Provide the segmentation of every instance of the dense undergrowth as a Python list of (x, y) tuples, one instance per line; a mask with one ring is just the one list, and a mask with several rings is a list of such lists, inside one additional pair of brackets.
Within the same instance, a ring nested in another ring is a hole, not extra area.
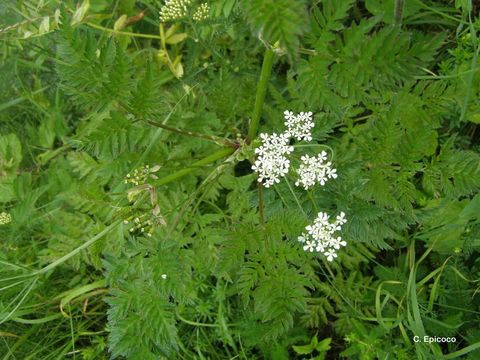
[[(480, 145), (479, 6), (468, 0), (321, 0), (255, 0), (181, 1), (131, 0), (115, 1), (3, 0), (0, 7), (0, 359), (339, 359), (480, 359)], [(263, 187), (252, 170), (259, 133), (283, 132), (284, 110), (313, 112), (314, 126), (310, 143), (293, 141), (292, 168), (298, 168), (301, 155), (326, 151), (339, 177), (305, 190), (295, 185), (295, 170), (272, 187)], [(340, 232), (347, 245), (332, 262), (316, 252), (305, 251), (297, 239), (321, 210), (333, 215), (344, 211), (347, 219)], [(455, 337), (455, 343), (424, 343), (423, 336)]]

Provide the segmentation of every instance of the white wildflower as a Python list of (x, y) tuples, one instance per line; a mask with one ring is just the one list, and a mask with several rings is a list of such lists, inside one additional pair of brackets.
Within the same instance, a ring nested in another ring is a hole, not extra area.
[(289, 135), (284, 133), (279, 135), (275, 133), (271, 135), (263, 133), (259, 135), (262, 141), (262, 145), (254, 150), (257, 155), (257, 159), (252, 167), (252, 169), (258, 173), (258, 181), (263, 182), (267, 188), (276, 183), (280, 183), (280, 178), (287, 174), (290, 166), (290, 160), (287, 159), (286, 155), (290, 154), (293, 150), (293, 146), (289, 146)]
[(162, 274), (161, 277), (162, 279), (166, 280), (167, 278), (167, 274)]
[(305, 245), (303, 247), (304, 250), (307, 251), (313, 252), (315, 250), (316, 246), (316, 245), (315, 241), (307, 240)]
[(4, 225), (9, 224), (12, 220), (12, 218), (10, 214), (6, 212), (1, 212), (0, 215), (0, 225)]
[(314, 123), (312, 119), (313, 113), (311, 112), (301, 112), (297, 115), (290, 111), (286, 110), (284, 113), (285, 122), (284, 123), (287, 128), (287, 132), (289, 136), (301, 141), (303, 140), (308, 141), (312, 140), (311, 130), (314, 126)]
[(318, 183), (323, 186), (329, 178), (337, 178), (336, 169), (331, 168), (332, 162), (324, 162), (327, 158), (327, 153), (323, 151), (316, 156), (305, 155), (301, 157), (302, 163), (298, 170), (299, 179), (295, 183), (296, 186), (303, 186), (306, 191), (311, 187)]
[(335, 222), (330, 222), (330, 219), (327, 213), (319, 212), (313, 224), (306, 227), (307, 233), (303, 233), (298, 237), (298, 241), (304, 245), (303, 250), (312, 252), (315, 250), (320, 253), (322, 253), (326, 257), (328, 261), (333, 261), (337, 256), (336, 250), (346, 246), (348, 244), (339, 236), (334, 236), (336, 231), (340, 231), (342, 225), (346, 223), (345, 213), (341, 212), (336, 218)]

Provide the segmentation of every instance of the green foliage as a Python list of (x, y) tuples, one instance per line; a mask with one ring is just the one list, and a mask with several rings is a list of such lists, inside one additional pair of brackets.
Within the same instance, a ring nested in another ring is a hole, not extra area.
[(258, 34), (259, 37), (268, 43), (273, 44), (279, 41), (279, 46), (285, 50), (290, 55), (294, 55), (299, 45), (299, 38), (305, 30), (305, 20), (306, 16), (305, 2), (302, 0), (295, 0), (291, 1), (283, 0), (254, 0), (243, 2), (250, 22), (253, 28)]
[[(479, 315), (480, 235), (479, 73), (478, 6), (468, 1), (310, 1), (236, 0), (208, 1), (208, 18), (198, 21), (188, 15), (177, 22), (159, 24), (160, 1), (75, 1), (7, 1), (0, 3), (2, 52), (0, 59), (0, 239), (0, 359), (295, 359), (401, 359), (478, 358), (480, 349)], [(283, 110), (314, 112), (313, 142), (306, 144), (293, 142), (292, 168), (298, 168), (301, 153), (314, 155), (325, 149), (339, 176), (306, 192), (295, 186), (295, 172), (271, 188), (260, 187), (251, 167), (259, 141), (246, 135), (257, 127), (263, 133), (283, 132)], [(348, 244), (333, 263), (316, 253), (305, 252), (297, 239), (319, 211), (347, 214), (340, 235)], [(273, 67), (266, 84), (258, 81), (266, 48), (274, 51)], [(455, 336), (456, 343), (414, 343), (414, 336)], [(266, 93), (265, 100), (256, 97), (256, 86)], [(251, 119), (256, 102), (261, 116)]]

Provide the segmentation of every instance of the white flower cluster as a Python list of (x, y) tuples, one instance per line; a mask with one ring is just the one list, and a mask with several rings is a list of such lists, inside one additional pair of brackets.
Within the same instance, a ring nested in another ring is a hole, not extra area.
[(193, 20), (198, 21), (202, 21), (207, 19), (209, 14), (210, 8), (208, 4), (209, 3), (202, 3), (197, 9), (192, 16)]
[(301, 157), (302, 164), (298, 170), (299, 179), (295, 183), (296, 186), (303, 186), (306, 191), (312, 186), (319, 182), (322, 187), (329, 178), (337, 178), (336, 169), (331, 168), (332, 162), (326, 162), (327, 158), (327, 154), (324, 150), (316, 156), (305, 155)]
[(312, 119), (313, 112), (302, 112), (297, 115), (288, 110), (284, 112), (286, 130), (278, 136), (275, 132), (271, 135), (265, 134), (259, 134), (263, 144), (254, 150), (258, 156), (256, 162), (251, 168), (259, 174), (258, 181), (261, 182), (265, 180), (264, 184), (267, 188), (276, 183), (280, 183), (280, 178), (284, 176), (288, 173), (290, 166), (290, 162), (286, 156), (293, 151), (293, 146), (288, 145), (292, 137), (300, 141), (303, 140), (312, 141), (311, 130), (314, 126)]
[(267, 188), (276, 183), (280, 183), (280, 178), (284, 176), (289, 172), (290, 162), (286, 156), (293, 151), (293, 146), (289, 146), (289, 136), (286, 132), (279, 135), (275, 133), (271, 135), (263, 133), (259, 135), (262, 141), (262, 145), (254, 150), (257, 155), (257, 159), (252, 167), (252, 169), (258, 173), (258, 181), (261, 182), (265, 180), (264, 184)]
[[(290, 144), (290, 139), (294, 138), (298, 141), (312, 141), (311, 131), (314, 126), (312, 112), (301, 112), (296, 115), (292, 112), (287, 110), (284, 114), (286, 130), (280, 134), (260, 134), (262, 145), (254, 150), (258, 157), (251, 169), (258, 173), (258, 181), (263, 183), (266, 188), (277, 183), (289, 172), (290, 162), (287, 156), (295, 150)], [(346, 221), (344, 211), (337, 216), (335, 222), (331, 222), (327, 213), (319, 212), (313, 224), (306, 227), (307, 232), (298, 237), (298, 241), (304, 244), (303, 249), (311, 252), (316, 251), (324, 254), (329, 262), (338, 256), (335, 250), (339, 250), (342, 246), (346, 246), (346, 242), (339, 236), (335, 235)], [(327, 160), (327, 152), (323, 151), (315, 156), (304, 155), (300, 158), (302, 162), (297, 172), (299, 177), (294, 185), (301, 186), (306, 190), (318, 183), (323, 186), (331, 178), (337, 178), (336, 169), (332, 169), (332, 163)]]
[(304, 140), (307, 141), (312, 141), (311, 131), (314, 126), (314, 123), (312, 119), (313, 113), (311, 112), (301, 112), (295, 116), (293, 112), (286, 110), (284, 113), (285, 122), (284, 123), (287, 128), (287, 132), (292, 137), (300, 141)]
[(160, 13), (160, 20), (163, 22), (178, 20), (187, 16), (189, 12), (189, 8), (193, 2), (193, 0), (166, 0), (165, 5), (161, 8)]
[(328, 261), (333, 261), (333, 259), (337, 257), (336, 250), (347, 245), (346, 241), (342, 240), (341, 236), (335, 236), (335, 232), (341, 230), (342, 225), (346, 223), (345, 214), (343, 211), (336, 218), (336, 222), (330, 222), (328, 214), (323, 212), (319, 212), (313, 224), (309, 225), (305, 228), (307, 232), (298, 237), (298, 241), (304, 244), (303, 249), (311, 252), (316, 251), (326, 256)]
[(9, 224), (12, 220), (12, 218), (10, 214), (6, 212), (1, 212), (0, 215), (0, 225), (4, 225)]

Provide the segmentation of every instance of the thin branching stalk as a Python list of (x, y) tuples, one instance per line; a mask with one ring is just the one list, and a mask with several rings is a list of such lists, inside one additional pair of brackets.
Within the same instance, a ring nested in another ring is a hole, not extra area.
[(287, 178), (285, 176), (285, 181), (296, 202), (298, 207), (305, 217), (307, 217), (307, 215), (302, 206), (293, 188)]
[(122, 221), (118, 220), (108, 226), (103, 230), (86, 242), (74, 250), (41, 269), (34, 272), (34, 275), (40, 275), (45, 273), (53, 269), (79, 253), (83, 250), (87, 248), (97, 241), (109, 232), (118, 225)]
[(151, 39), (162, 40), (162, 37), (158, 35), (149, 34), (137, 33), (122, 31), (112, 29), (104, 27), (103, 26), (88, 22), (86, 25), (97, 30), (99, 30), (103, 31), (107, 33), (118, 35), (123, 35), (142, 38)]
[(198, 138), (216, 143), (216, 144), (227, 147), (235, 147), (235, 143), (228, 139), (219, 137), (186, 130), (181, 129), (177, 128), (161, 123), (149, 120), (143, 120), (144, 122), (156, 127), (157, 127), (173, 132), (180, 134)]
[(226, 148), (218, 151), (196, 162), (189, 166), (154, 182), (154, 185), (158, 186), (166, 184), (186, 175), (199, 168), (203, 166), (214, 162), (227, 156), (232, 154), (236, 149), (229, 147), (231, 148)]

